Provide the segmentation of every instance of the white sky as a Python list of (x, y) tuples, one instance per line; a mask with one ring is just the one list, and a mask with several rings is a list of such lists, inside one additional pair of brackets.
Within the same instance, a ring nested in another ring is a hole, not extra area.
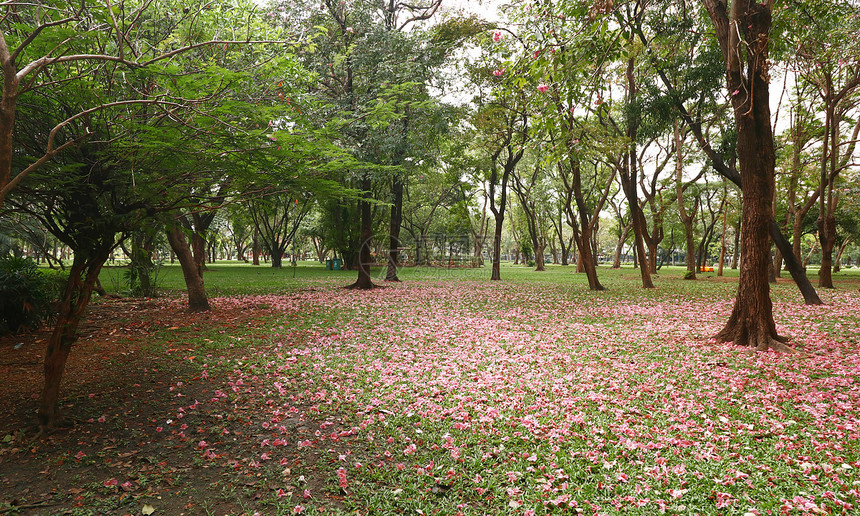
[(443, 0), (441, 8), (441, 12), (450, 11), (461, 10), (465, 13), (473, 13), (489, 21), (498, 21), (500, 17), (497, 11), (497, 6), (501, 4), (501, 0)]

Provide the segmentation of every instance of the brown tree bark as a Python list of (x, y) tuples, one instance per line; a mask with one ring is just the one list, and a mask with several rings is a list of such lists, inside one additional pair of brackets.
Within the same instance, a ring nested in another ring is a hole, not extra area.
[(401, 245), (400, 240), (400, 235), (402, 224), (402, 214), (404, 187), (403, 182), (399, 175), (394, 175), (391, 191), (393, 198), (390, 213), (388, 263), (386, 277), (386, 281), (400, 281), (397, 274), (397, 270), (400, 260), (400, 252), (398, 248)]
[[(630, 144), (632, 148), (623, 157), (624, 161), (622, 165), (620, 177), (623, 190), (628, 201), (633, 226), (635, 246), (643, 288), (654, 288), (646, 256), (644, 242), (647, 225), (638, 200), (637, 188), (638, 180), (637, 153), (634, 144)], [(635, 64), (635, 58), (631, 57), (628, 61), (626, 72), (627, 86), (626, 94), (628, 103), (632, 104), (638, 89), (634, 76)], [(631, 142), (636, 142), (638, 128), (638, 120), (628, 120), (627, 135)]]
[[(683, 103), (674, 87), (659, 64), (637, 19), (633, 27), (648, 51), (652, 64), (672, 97), (676, 107), (685, 123), (693, 132), (699, 145), (709, 159), (714, 169), (737, 186), (742, 188), (741, 174), (732, 166), (726, 164), (718, 153), (711, 146), (704, 134), (700, 123), (693, 119)], [(737, 45), (729, 48), (728, 11), (725, 0), (702, 0), (717, 28), (718, 38), (728, 69), (730, 52), (736, 52), (735, 61), (739, 60), (741, 50)], [(792, 260), (786, 259), (786, 265), (802, 294), (807, 305), (823, 304), (796, 258)], [(771, 236), (785, 258), (790, 254), (791, 245), (781, 233), (778, 224), (774, 221), (771, 225)], [(740, 245), (739, 247), (740, 233), (736, 233), (732, 269), (738, 268)], [(758, 63), (751, 63), (761, 71), (768, 66), (765, 60)], [(741, 89), (734, 89), (728, 84), (730, 93), (741, 92)], [(740, 65), (734, 65), (735, 73), (740, 69)], [(759, 6), (765, 8), (770, 10), (770, 6)], [(738, 34), (731, 34), (737, 40)], [(745, 96), (751, 90), (744, 90)], [(750, 17), (747, 12), (744, 17)], [(737, 99), (733, 94), (733, 101)], [(795, 245), (799, 245), (798, 239)]]
[[(498, 147), (491, 157), (491, 173), (489, 181), (489, 194), (490, 208), (495, 220), (491, 281), (500, 281), (501, 238), (505, 211), (507, 203), (508, 184), (513, 171), (524, 155), (527, 136), (528, 117), (525, 112), (516, 112), (512, 111), (509, 115), (502, 133)], [(519, 135), (519, 150), (514, 151), (515, 135)], [(500, 189), (500, 199), (496, 202), (496, 192), (497, 184)], [(499, 169), (500, 165), (502, 169), (501, 183), (499, 183)]]
[(685, 183), (683, 179), (684, 157), (683, 150), (685, 141), (680, 122), (676, 121), (673, 128), (673, 134), (676, 154), (675, 169), (675, 176), (676, 196), (680, 219), (684, 228), (686, 253), (685, 262), (687, 271), (683, 279), (695, 280), (697, 272), (695, 238), (693, 225), (699, 206), (699, 199), (696, 195), (692, 209), (688, 213), (684, 200), (684, 194), (688, 188), (701, 178), (702, 172), (693, 180)]
[[(498, 205), (495, 201), (495, 192), (497, 177), (496, 165), (494, 164), (490, 182), (490, 208), (493, 215), (495, 224), (494, 228), (493, 249), (491, 276), (490, 281), (496, 281), (501, 280), (500, 270), (501, 248), (502, 233), (507, 202), (507, 187), (510, 175), (510, 171), (505, 167), (502, 176), (502, 180), (500, 186), (501, 193)], [(517, 249), (517, 257), (519, 252)]]
[(362, 198), (359, 202), (360, 222), (361, 226), (360, 235), (360, 245), (358, 259), (358, 276), (356, 282), (346, 287), (350, 289), (369, 290), (375, 287), (371, 278), (371, 272), (372, 258), (371, 253), (372, 231), (372, 214), (370, 201), (364, 199), (369, 199), (371, 195), (371, 180), (369, 176), (365, 175), (360, 181), (361, 189), (363, 192)]
[(76, 253), (59, 307), (56, 324), (48, 342), (44, 363), (45, 383), (41, 392), (37, 416), (42, 431), (65, 424), (59, 409), (59, 395), (64, 371), (71, 348), (77, 339), (77, 330), (88, 305), (100, 271), (111, 251), (111, 246), (103, 246), (91, 255), (86, 256), (82, 253)]
[(568, 216), (573, 222), (572, 227), (578, 253), (577, 258), (577, 272), (585, 272), (589, 285), (589, 289), (593, 291), (602, 291), (606, 289), (601, 283), (597, 274), (595, 257), (592, 244), (596, 221), (599, 217), (599, 213), (607, 199), (610, 185), (614, 182), (614, 176), (607, 181), (607, 186), (596, 204), (593, 214), (588, 208), (582, 186), (582, 177), (581, 164), (572, 154), (569, 159), (570, 175), (566, 174), (560, 162), (558, 165), (565, 189), (570, 192), (571, 197), (576, 208), (576, 213), (573, 212), (573, 206), (567, 205)]
[(259, 266), (260, 264), (260, 252), (259, 237), (259, 233), (257, 229), (255, 229), (253, 234), (251, 246), (252, 260), (252, 265)]
[(211, 309), (205, 289), (202, 275), (195, 261), (190, 247), (180, 226), (177, 221), (171, 221), (166, 228), (166, 234), (169, 244), (179, 260), (185, 281), (188, 298), (188, 311), (193, 312), (209, 311)]
[(726, 325), (716, 336), (717, 341), (731, 342), (761, 350), (789, 351), (784, 338), (776, 334), (768, 278), (768, 268), (770, 261), (770, 226), (772, 221), (775, 157), (769, 101), (768, 55), (772, 3), (760, 4), (754, 0), (733, 0), (730, 10), (724, 0), (702, 0), (713, 22), (725, 61), (727, 86), (731, 98), (737, 129), (737, 153), (739, 161), (743, 196), (742, 217), (743, 230), (741, 246), (742, 252), (739, 283), (733, 310)]
[(7, 194), (5, 190), (11, 181), (11, 175), (13, 152), (13, 143), (12, 139), (15, 119), (17, 81), (14, 66), (7, 66), (3, 61), (4, 87), (0, 104), (0, 209)]
[(612, 269), (620, 269), (621, 263), (621, 256), (624, 244), (629, 236), (629, 232), (632, 228), (632, 222), (624, 226), (618, 239), (616, 246)]

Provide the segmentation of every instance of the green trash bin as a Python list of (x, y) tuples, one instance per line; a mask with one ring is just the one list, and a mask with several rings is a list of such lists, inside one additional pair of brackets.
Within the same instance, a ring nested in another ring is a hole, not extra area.
[(335, 258), (333, 261), (333, 270), (341, 270), (341, 268), (342, 262), (340, 258)]
[(331, 259), (326, 259), (326, 270), (333, 270), (333, 260)]

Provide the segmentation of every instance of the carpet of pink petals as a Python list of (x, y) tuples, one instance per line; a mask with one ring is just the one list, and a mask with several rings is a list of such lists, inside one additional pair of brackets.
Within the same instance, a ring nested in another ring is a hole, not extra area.
[[(367, 292), (347, 290), (323, 281), (295, 294), (214, 299), (218, 308), (269, 307), (274, 315), (266, 343), (233, 364), (229, 385), (215, 386), (211, 404), (250, 399), (260, 407), (258, 457), (230, 458), (233, 470), (275, 463), (286, 449), (312, 449), (330, 457), (329, 492), (342, 496), (346, 508), (428, 514), (860, 514), (860, 353), (860, 291), (824, 291), (825, 307), (808, 307), (789, 294), (774, 301), (778, 328), (802, 354), (756, 353), (708, 340), (726, 320), (733, 302), (705, 295), (667, 296), (632, 293), (595, 293), (547, 284), (438, 281), (398, 284)], [(284, 421), (293, 418), (324, 421), (313, 435), (297, 441)], [(288, 501), (294, 512), (323, 510), (322, 495), (305, 490), (303, 499)], [(200, 444), (202, 457), (219, 462), (217, 445)]]

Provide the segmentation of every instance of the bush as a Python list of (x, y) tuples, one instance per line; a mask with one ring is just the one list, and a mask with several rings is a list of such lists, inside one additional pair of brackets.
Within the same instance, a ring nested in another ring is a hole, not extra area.
[(35, 262), (29, 259), (11, 256), (0, 257), (0, 335), (35, 329), (41, 326), (54, 312), (53, 307), (64, 279), (62, 274), (54, 273), (47, 275), (42, 273)]

